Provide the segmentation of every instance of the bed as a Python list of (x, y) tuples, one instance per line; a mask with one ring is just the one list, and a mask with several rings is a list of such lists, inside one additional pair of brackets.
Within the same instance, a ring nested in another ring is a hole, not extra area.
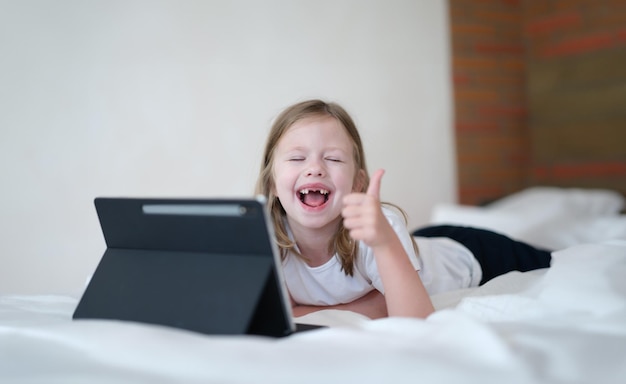
[(466, 383), (623, 383), (626, 378), (626, 220), (623, 196), (610, 191), (536, 187), (504, 198), (484, 207), (445, 205), (435, 207), (431, 222), (467, 225), (495, 229), (514, 237), (554, 250), (552, 268), (523, 273), (512, 272), (497, 278), (480, 287), (440, 294), (432, 297), (437, 311), (425, 320), (398, 318), (371, 320), (352, 312), (325, 310), (299, 318), (301, 322), (328, 326), (278, 339), (256, 336), (209, 336), (176, 329), (128, 322), (96, 320), (76, 321), (70, 319), (79, 298), (59, 295), (0, 295), (0, 383), (104, 383), (119, 382), (286, 383), (360, 382), (373, 383), (461, 382)]

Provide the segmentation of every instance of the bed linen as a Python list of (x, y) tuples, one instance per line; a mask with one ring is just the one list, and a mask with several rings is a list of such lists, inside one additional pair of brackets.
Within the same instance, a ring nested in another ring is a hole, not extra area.
[[(371, 320), (352, 312), (325, 310), (296, 319), (301, 322), (325, 325), (329, 327), (277, 339), (255, 336), (211, 336), (160, 326), (108, 320), (72, 320), (71, 316), (78, 301), (77, 297), (56, 295), (38, 296), (0, 295), (0, 383), (336, 383), (414, 383), (418, 382), (509, 383), (624, 383), (626, 378), (626, 238), (620, 238), (624, 228), (615, 228), (615, 238), (605, 240), (606, 234), (587, 242), (578, 242), (553, 252), (552, 268), (523, 273), (512, 272), (494, 279), (480, 287), (444, 293), (432, 297), (437, 311), (426, 319), (394, 318)], [(600, 218), (621, 219), (614, 211), (601, 213)]]
[(170, 328), (126, 322), (95, 320), (71, 321), (77, 298), (62, 296), (0, 296), (0, 383), (38, 382), (45, 383), (175, 382), (258, 383), (380, 382), (409, 383), (420, 381), (477, 383), (494, 382), (521, 383), (623, 383), (626, 373), (626, 242), (615, 241), (575, 246), (555, 253), (551, 269), (523, 273), (513, 272), (499, 277), (480, 287), (433, 296), (437, 311), (425, 320), (397, 318), (370, 320), (354, 313), (328, 310), (305, 316), (300, 321), (330, 326), (278, 339), (250, 336), (208, 336)]

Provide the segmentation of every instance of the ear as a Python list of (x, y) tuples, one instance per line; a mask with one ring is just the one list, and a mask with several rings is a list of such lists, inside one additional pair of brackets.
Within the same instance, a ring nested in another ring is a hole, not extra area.
[(367, 185), (366, 178), (366, 174), (364, 170), (360, 168), (355, 176), (353, 187), (353, 192), (365, 192)]

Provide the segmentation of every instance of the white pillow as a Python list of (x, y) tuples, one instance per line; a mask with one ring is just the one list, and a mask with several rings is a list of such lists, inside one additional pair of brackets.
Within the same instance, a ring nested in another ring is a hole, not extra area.
[(495, 210), (487, 210), (486, 208), (473, 206), (453, 204), (446, 204), (442, 203), (436, 205), (433, 209), (430, 220), (430, 225), (439, 225), (448, 224), (466, 226), (489, 229), (511, 236), (516, 236), (530, 227), (537, 224), (536, 220), (531, 220), (514, 213), (506, 212), (499, 212)]
[(485, 207), (481, 207), (451, 204), (440, 204), (435, 206), (432, 213), (430, 223), (434, 225), (445, 224), (460, 225), (488, 229), (528, 243), (538, 247), (555, 250), (586, 242), (602, 241), (613, 238), (626, 239), (626, 216), (617, 214), (624, 208), (624, 197), (614, 191), (602, 190), (569, 189), (549, 187), (533, 187), (499, 200)]
[(515, 213), (531, 211), (535, 214), (546, 210), (555, 213), (560, 212), (584, 216), (593, 215), (611, 215), (619, 213), (624, 207), (625, 199), (621, 194), (615, 191), (604, 189), (592, 189), (545, 187), (531, 187), (498, 200), (486, 206), (487, 209)]

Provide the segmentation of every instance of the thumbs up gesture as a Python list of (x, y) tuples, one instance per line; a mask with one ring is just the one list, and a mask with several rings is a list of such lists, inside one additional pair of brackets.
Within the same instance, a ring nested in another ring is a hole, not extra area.
[(367, 246), (374, 247), (385, 244), (395, 233), (383, 213), (381, 208), (380, 199), (380, 192), (381, 180), (384, 174), (384, 170), (379, 168), (372, 176), (366, 193), (353, 193), (346, 196), (343, 201), (344, 205), (342, 212), (344, 227), (349, 230), (350, 235), (354, 240), (363, 241)]

